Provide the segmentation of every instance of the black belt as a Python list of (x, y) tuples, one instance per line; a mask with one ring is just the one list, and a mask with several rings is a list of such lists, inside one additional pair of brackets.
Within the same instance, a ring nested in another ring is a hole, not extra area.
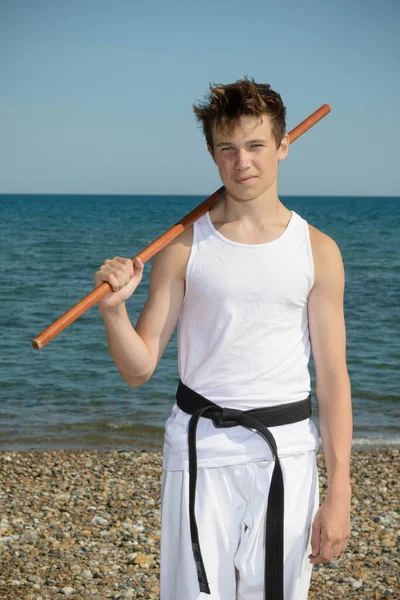
[(240, 425), (246, 428), (258, 431), (266, 441), (274, 457), (275, 461), (268, 498), (266, 525), (265, 567), (265, 597), (269, 600), (284, 600), (284, 578), (283, 574), (284, 552), (283, 543), (284, 537), (284, 489), (282, 472), (274, 437), (267, 427), (271, 427), (293, 423), (309, 418), (311, 414), (311, 395), (302, 401), (264, 408), (244, 411), (219, 406), (208, 400), (179, 381), (176, 397), (179, 408), (192, 416), (189, 422), (188, 441), (189, 449), (189, 513), (192, 548), (196, 566), (200, 591), (211, 594), (201, 553), (197, 525), (195, 515), (195, 500), (197, 473), (196, 433), (198, 421), (200, 417), (211, 419), (217, 428), (226, 428)]

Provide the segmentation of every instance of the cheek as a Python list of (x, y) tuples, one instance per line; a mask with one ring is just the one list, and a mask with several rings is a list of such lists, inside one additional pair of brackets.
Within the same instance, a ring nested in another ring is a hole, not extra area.
[(224, 158), (223, 160), (219, 160), (218, 163), (218, 168), (221, 174), (222, 173), (229, 173), (232, 169), (232, 164), (233, 164), (232, 160), (229, 160), (229, 158)]
[(268, 156), (270, 157), (263, 158), (265, 159), (262, 162), (260, 161), (257, 162), (257, 168), (265, 174), (266, 176), (274, 174), (278, 167), (278, 162), (277, 158)]

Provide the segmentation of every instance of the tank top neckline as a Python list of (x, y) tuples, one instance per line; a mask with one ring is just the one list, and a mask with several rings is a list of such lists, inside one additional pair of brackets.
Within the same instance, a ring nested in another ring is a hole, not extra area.
[(220, 233), (215, 227), (211, 220), (210, 215), (208, 210), (205, 214), (207, 223), (214, 235), (224, 242), (231, 245), (246, 248), (262, 248), (268, 247), (282, 241), (282, 240), (286, 238), (292, 229), (296, 215), (295, 211), (289, 211), (293, 214), (290, 219), (286, 228), (281, 235), (277, 238), (268, 242), (265, 242), (257, 244), (249, 244), (235, 241), (231, 240)]

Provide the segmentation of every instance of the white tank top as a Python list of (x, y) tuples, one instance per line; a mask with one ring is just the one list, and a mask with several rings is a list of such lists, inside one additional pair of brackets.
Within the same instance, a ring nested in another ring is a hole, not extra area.
[[(307, 309), (308, 296), (315, 280), (308, 223), (293, 211), (285, 232), (278, 239), (262, 244), (245, 244), (229, 240), (214, 228), (208, 212), (195, 222), (193, 228), (193, 241), (186, 274), (186, 291), (178, 322), (178, 352), (179, 372), (182, 382), (211, 401), (223, 406), (245, 410), (299, 401), (307, 397), (310, 392), (310, 377), (308, 367), (310, 348)], [(272, 457), (269, 447), (259, 433), (240, 427), (217, 429), (210, 419), (201, 418), (197, 430), (198, 467), (224, 466)], [(190, 416), (179, 409), (175, 403), (166, 425), (164, 448), (164, 470), (188, 469), (188, 424)], [(318, 448), (318, 433), (312, 421), (308, 419), (298, 423), (270, 428), (277, 442), (279, 456), (304, 453)]]

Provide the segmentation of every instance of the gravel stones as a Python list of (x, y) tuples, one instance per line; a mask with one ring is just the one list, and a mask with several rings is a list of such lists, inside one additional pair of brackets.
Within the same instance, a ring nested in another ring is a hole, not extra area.
[[(160, 494), (162, 466), (161, 453), (136, 452), (55, 451), (51, 452), (0, 452), (0, 599), (5, 600), (104, 600), (159, 599)], [(392, 600), (400, 597), (399, 574), (399, 480), (396, 466), (399, 450), (371, 450), (355, 452), (352, 457), (352, 536), (343, 556), (313, 570), (309, 600), (331, 598), (335, 600), (361, 599)], [(321, 493), (326, 489), (326, 476), (323, 466), (323, 458), (319, 455)]]

